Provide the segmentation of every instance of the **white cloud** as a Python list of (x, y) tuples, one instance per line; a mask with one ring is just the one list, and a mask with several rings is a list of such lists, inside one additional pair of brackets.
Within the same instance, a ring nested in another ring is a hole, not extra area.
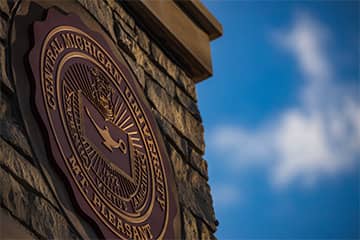
[(304, 12), (297, 14), (295, 24), (289, 32), (275, 32), (275, 41), (292, 52), (296, 57), (302, 71), (308, 79), (325, 80), (330, 76), (330, 71), (331, 71), (324, 49), (326, 43), (329, 38), (329, 34), (326, 29)]
[(298, 93), (302, 103), (296, 107), (284, 110), (274, 121), (266, 123), (257, 130), (249, 129), (240, 126), (223, 125), (213, 130), (210, 134), (210, 145), (225, 156), (228, 166), (235, 170), (241, 167), (267, 164), (269, 166), (273, 182), (278, 186), (286, 186), (290, 183), (297, 180), (305, 184), (314, 184), (321, 176), (332, 176), (345, 171), (353, 167), (360, 156), (360, 105), (358, 92), (354, 92), (349, 86), (339, 85), (342, 79), (337, 79), (334, 67), (327, 56), (326, 40), (330, 40), (330, 35), (326, 28), (306, 14), (298, 14), (295, 23), (287, 32), (276, 32), (273, 36), (279, 46), (291, 53), (296, 59), (305, 81), (305, 87)]
[[(235, 126), (221, 126), (213, 130), (211, 136), (211, 140), (210, 144), (220, 151), (225, 159), (231, 164), (235, 171), (245, 165), (252, 164), (263, 164), (263, 162), (270, 153), (271, 155), (272, 147), (270, 147), (271, 141), (270, 136), (268, 136), (269, 131), (264, 130), (262, 131), (254, 131), (254, 132)], [(267, 142), (270, 144), (258, 144)]]
[(214, 184), (212, 187), (212, 194), (216, 207), (223, 208), (230, 208), (236, 205), (238, 206), (241, 201), (242, 201), (242, 197), (240, 193), (238, 188), (236, 186), (229, 184)]

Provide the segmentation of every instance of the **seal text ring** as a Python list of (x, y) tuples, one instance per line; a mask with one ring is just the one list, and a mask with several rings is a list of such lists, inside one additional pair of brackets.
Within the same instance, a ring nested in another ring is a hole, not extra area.
[(83, 211), (94, 220), (105, 237), (116, 237), (122, 239), (156, 239), (171, 236), (170, 223), (176, 214), (172, 202), (174, 198), (169, 188), (168, 169), (168, 160), (154, 128), (151, 113), (135, 85), (127, 67), (116, 59), (105, 42), (99, 34), (89, 31), (79, 18), (71, 14), (64, 15), (51, 8), (44, 22), (36, 22), (34, 26), (35, 44), (29, 56), (36, 84), (36, 106), (44, 123), (51, 142), (51, 148), (56, 162), (69, 181), (77, 201)]

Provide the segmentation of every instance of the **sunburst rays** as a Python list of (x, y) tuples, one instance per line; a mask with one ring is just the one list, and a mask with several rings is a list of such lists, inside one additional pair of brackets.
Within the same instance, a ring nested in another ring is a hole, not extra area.
[[(140, 148), (143, 148), (142, 144), (141, 137), (137, 129), (134, 121), (129, 110), (126, 106), (125, 101), (122, 100), (120, 96), (115, 96), (113, 100), (113, 111), (114, 117), (112, 123), (127, 134), (133, 146)], [(81, 90), (84, 95), (89, 98), (93, 95), (93, 88), (90, 77), (88, 73), (90, 67), (84, 64), (80, 63), (76, 63), (71, 65), (65, 73), (64, 76), (67, 91), (75, 91)]]
[(91, 82), (87, 73), (88, 71), (88, 67), (83, 64), (78, 63), (74, 63), (76, 64), (71, 65), (65, 73), (64, 76), (65, 81), (73, 91), (81, 90), (86, 96), (91, 96), (92, 92)]

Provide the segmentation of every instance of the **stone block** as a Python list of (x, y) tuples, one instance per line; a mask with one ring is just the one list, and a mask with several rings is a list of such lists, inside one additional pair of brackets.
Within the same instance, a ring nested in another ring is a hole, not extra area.
[(138, 27), (135, 28), (136, 31), (137, 41), (141, 48), (148, 54), (150, 54), (150, 41), (148, 37), (145, 32), (144, 32)]
[(192, 207), (193, 213), (207, 223), (211, 227), (212, 231), (216, 231), (216, 226), (215, 211), (214, 213), (212, 198), (210, 192), (210, 188), (205, 178), (201, 176), (198, 172), (193, 170), (194, 169), (189, 169), (188, 176), (188, 180), (191, 184), (193, 189), (192, 195), (193, 194), (194, 202), (196, 198), (197, 204)]
[(200, 225), (201, 226), (200, 229), (200, 239), (203, 240), (216, 240), (216, 238), (211, 232), (208, 227), (205, 223), (201, 222)]
[(155, 110), (153, 112), (154, 114), (161, 131), (171, 143), (175, 145), (175, 146), (179, 151), (182, 156), (187, 156), (188, 151), (187, 148), (188, 145), (186, 140), (179, 135), (174, 128), (165, 118), (160, 115), (160, 113)]
[(124, 58), (125, 56), (126, 61), (129, 65), (132, 71), (133, 71), (138, 82), (143, 89), (145, 88), (145, 74), (143, 69), (135, 63), (133, 59), (128, 55), (127, 54), (123, 54)]
[(21, 120), (19, 114), (15, 108), (16, 102), (10, 100), (3, 95), (5, 94), (1, 94), (0, 97), (0, 136), (12, 145), (22, 153), (31, 158), (32, 156), (32, 151), (30, 146), (24, 129), (21, 124)]
[(121, 26), (120, 22), (119, 22), (117, 14), (114, 14), (114, 31), (116, 38), (117, 43), (125, 52), (133, 57), (134, 57), (133, 48), (135, 42), (126, 32)]
[(162, 72), (154, 65), (150, 63), (149, 63), (147, 64), (146, 65), (146, 70), (147, 76), (146, 81), (151, 80), (149, 81), (154, 81), (160, 85), (171, 97), (174, 97), (175, 95), (175, 85), (173, 81)]
[(178, 87), (176, 87), (176, 96), (179, 102), (198, 120), (202, 121), (200, 113), (196, 102), (190, 97), (181, 89)]
[(180, 86), (184, 89), (186, 93), (196, 101), (197, 101), (196, 89), (194, 81), (186, 75), (183, 71), (179, 71), (178, 79), (175, 79)]
[(114, 12), (114, 19), (116, 23), (122, 30), (126, 32), (126, 34), (130, 36), (133, 40), (137, 40), (137, 35), (135, 31), (136, 30), (136, 26), (135, 29), (130, 27), (128, 24), (127, 25), (118, 13)]
[[(148, 56), (147, 52), (146, 52), (149, 47), (150, 42), (145, 33), (137, 27), (136, 28), (137, 33), (135, 39), (128, 34), (116, 13), (114, 16), (114, 22), (115, 32), (118, 43), (123, 49), (127, 53), (135, 58), (137, 65), (140, 65), (149, 76), (167, 91), (170, 96), (175, 96), (175, 83), (154, 64)], [(138, 44), (136, 43), (136, 39), (138, 39)]]
[(175, 85), (173, 81), (162, 72), (154, 65), (152, 64), (148, 64), (148, 66), (151, 66), (151, 70), (153, 71), (150, 71), (151, 77), (172, 97), (176, 96), (175, 95)]
[(136, 60), (136, 63), (143, 67), (144, 71), (165, 90), (169, 95), (173, 97), (175, 94), (175, 85), (173, 81), (172, 81), (154, 64), (152, 62), (148, 57), (146, 53), (136, 44), (134, 46), (132, 50)]
[(113, 16), (111, 8), (103, 1), (83, 0), (77, 0), (82, 6), (90, 12), (94, 17), (104, 28), (110, 35), (111, 37), (114, 41), (116, 40), (114, 31), (113, 20)]
[(171, 97), (171, 96), (167, 94), (165, 89), (164, 89), (159, 85), (153, 81), (147, 79), (146, 84), (147, 91), (146, 93), (150, 100), (154, 105), (158, 112), (173, 125), (181, 132), (184, 132), (185, 130), (183, 118), (182, 109), (177, 106), (175, 102)]
[(184, 238), (190, 240), (199, 239), (199, 235), (197, 226), (196, 219), (192, 214), (192, 213), (185, 208), (182, 212), (183, 216), (184, 232)]
[(199, 151), (203, 154), (205, 150), (204, 135), (204, 128), (201, 122), (197, 119), (192, 116), (189, 112), (185, 111), (184, 112), (184, 117), (185, 123), (184, 123), (186, 131), (185, 129), (184, 133), (186, 137), (187, 135), (189, 139)]
[(36, 168), (26, 160), (14, 149), (2, 139), (0, 137), (0, 165), (5, 168), (22, 181), (49, 201), (58, 208), (58, 205), (53, 196), (43, 177), (38, 169)]
[(151, 54), (152, 58), (169, 74), (170, 77), (177, 80), (179, 71), (177, 66), (169, 59), (157, 45), (153, 42), (151, 42)]
[(0, 195), (0, 204), (6, 208), (11, 214), (17, 218), (38, 235), (46, 239), (79, 239), (78, 235), (75, 232), (63, 216), (47, 201), (27, 189), (1, 168), (0, 169), (0, 176), (2, 188)]
[[(130, 27), (124, 19), (129, 19), (124, 15), (124, 11), (120, 5), (116, 3), (111, 3), (109, 4), (113, 9), (118, 9), (114, 15), (114, 20), (115, 34), (119, 45), (123, 47), (126, 52), (135, 57), (137, 64), (143, 67), (146, 72), (164, 88), (165, 88), (172, 97), (175, 92), (175, 86), (173, 80), (166, 76), (168, 75), (172, 78), (179, 82), (180, 86), (186, 91), (188, 95), (194, 99), (196, 99), (195, 88), (191, 79), (184, 77), (184, 73), (156, 46), (156, 44), (151, 41), (145, 32), (138, 27), (134, 25), (132, 21), (130, 21)], [(167, 74), (165, 74), (150, 60), (148, 56), (152, 56), (152, 59), (160, 66), (164, 69)], [(190, 106), (190, 109), (196, 114), (196, 109)], [(131, 29), (134, 28), (135, 32)]]
[(132, 29), (136, 28), (135, 27), (135, 22), (133, 18), (129, 15), (128, 14), (119, 3), (115, 0), (106, 0), (106, 1), (110, 7), (110, 8), (114, 10), (127, 25)]
[(197, 217), (203, 220), (206, 224), (210, 226), (212, 231), (216, 231), (215, 219), (215, 215), (212, 203), (212, 199), (210, 193), (210, 188), (205, 178), (201, 176), (198, 172), (193, 169), (185, 162), (177, 151), (173, 147), (170, 150), (170, 158), (173, 165), (177, 187), (178, 188), (180, 205), (189, 210)]
[(200, 152), (204, 152), (205, 145), (204, 142), (204, 130), (201, 122), (196, 119), (178, 103), (169, 95), (166, 92), (166, 91), (154, 82), (150, 81), (146, 82), (147, 91), (147, 95), (156, 108), (162, 116), (166, 119), (185, 137), (194, 144), (194, 146), (200, 150)]
[(6, 64), (7, 64), (6, 59), (6, 49), (2, 43), (0, 43), (0, 71), (1, 71), (0, 75), (0, 79), (1, 85), (5, 86), (9, 92), (14, 92), (14, 90), (13, 86), (9, 80), (8, 75), (7, 77)]
[(24, 129), (16, 123), (10, 120), (11, 121), (4, 120), (4, 122), (1, 118), (0, 123), (1, 127), (2, 126), (0, 130), (0, 136), (10, 143), (14, 146), (24, 154), (29, 157), (32, 157), (32, 151), (26, 136), (24, 132)]
[(208, 180), (208, 169), (207, 162), (203, 159), (201, 154), (199, 153), (194, 149), (190, 149), (189, 151), (190, 155), (189, 158), (191, 166), (195, 169), (207, 180)]
[(196, 98), (195, 84), (177, 65), (173, 63), (157, 45), (153, 42), (152, 41), (150, 46), (151, 50), (151, 55), (154, 60), (155, 61), (162, 67), (177, 84), (180, 87), (192, 98), (196, 101), (197, 97)]
[(1, 0), (0, 3), (0, 11), (7, 15), (8, 17), (10, 14), (10, 10), (7, 0)]
[(145, 83), (146, 79), (144, 70), (140, 67), (135, 67), (135, 70), (134, 71), (138, 81), (140, 85), (144, 90), (145, 88)]
[(0, 227), (1, 225), (0, 232), (0, 239), (37, 239), (37, 237), (25, 228), (22, 224), (9, 214), (9, 212), (2, 208), (0, 208)]
[(8, 22), (3, 18), (0, 17), (0, 39), (4, 41), (7, 39)]

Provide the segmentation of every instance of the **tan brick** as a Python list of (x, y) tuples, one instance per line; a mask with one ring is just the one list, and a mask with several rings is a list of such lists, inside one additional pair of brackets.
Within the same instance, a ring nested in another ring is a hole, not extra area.
[(6, 66), (6, 49), (0, 42), (0, 72), (1, 70), (0, 76), (0, 80), (1, 84), (5, 86), (10, 92), (14, 92), (14, 90), (13, 86), (10, 82), (7, 75)]
[(116, 20), (119, 18), (116, 13), (114, 16), (114, 31), (116, 38), (117, 43), (126, 53), (132, 55), (130, 56), (134, 57), (133, 48), (134, 48), (135, 40), (131, 38), (121, 26), (120, 22), (119, 21), (121, 20)]
[(205, 223), (201, 222), (200, 233), (200, 239), (203, 240), (216, 240), (216, 238), (211, 232), (208, 227)]
[(133, 18), (128, 14), (127, 13), (119, 3), (115, 0), (106, 0), (106, 1), (111, 8), (112, 9), (118, 14), (121, 18), (130, 28), (134, 29), (135, 27), (135, 22)]
[(10, 15), (10, 11), (9, 6), (7, 2), (7, 0), (1, 0), (0, 3), (0, 11), (4, 13), (8, 16)]
[(191, 149), (189, 150), (190, 156), (189, 158), (191, 166), (198, 171), (199, 171), (200, 174), (208, 180), (208, 169), (207, 162), (203, 159), (201, 154), (199, 153), (194, 149)]
[(137, 80), (140, 86), (144, 89), (145, 87), (145, 74), (143, 69), (134, 62), (134, 61), (129, 55), (125, 54), (124, 55), (124, 56), (131, 69), (134, 73)]
[(148, 54), (150, 53), (150, 41), (148, 37), (145, 32), (144, 32), (138, 27), (135, 28), (136, 31), (137, 41), (141, 48)]
[(4, 42), (6, 38), (7, 40), (7, 38), (8, 22), (4, 19), (0, 17), (0, 40), (1, 38)]
[(175, 145), (175, 146), (183, 156), (187, 156), (188, 150), (188, 145), (186, 140), (178, 134), (174, 128), (158, 111), (154, 110), (153, 112), (160, 128), (160, 129), (164, 135), (168, 139), (170, 139), (171, 143)]
[(196, 101), (187, 95), (183, 90), (178, 87), (176, 87), (176, 96), (179, 101), (193, 116), (197, 119), (201, 121), (202, 120), (201, 117)]
[(212, 200), (210, 193), (210, 188), (205, 178), (201, 176), (198, 172), (193, 169), (184, 161), (180, 155), (175, 149), (170, 146), (170, 157), (174, 170), (175, 178), (179, 195), (178, 193), (180, 204), (185, 208), (190, 210), (196, 216), (201, 219), (209, 225), (214, 232), (216, 230), (215, 219), (215, 215), (213, 207)]
[(200, 152), (204, 152), (205, 145), (204, 142), (204, 130), (202, 125), (200, 121), (196, 119), (169, 95), (160, 86), (155, 83), (151, 81), (147, 81), (147, 94), (149, 98), (161, 115), (166, 119), (180, 132), (190, 141), (198, 148)]
[(77, 0), (80, 4), (92, 14), (97, 20), (106, 30), (110, 35), (113, 40), (116, 40), (114, 31), (113, 20), (113, 16), (111, 8), (103, 1), (83, 0)]
[(41, 236), (46, 239), (80, 239), (62, 215), (46, 201), (37, 195), (27, 189), (1, 168), (0, 169), (1, 189), (0, 202), (10, 213), (22, 221), (28, 227), (36, 232), (36, 234)]
[(37, 192), (44, 196), (48, 200), (55, 206), (58, 207), (58, 205), (55, 200), (51, 192), (39, 170), (36, 168), (25, 159), (14, 149), (9, 145), (2, 139), (0, 137), (0, 164), (9, 170), (14, 175), (28, 184), (32, 188)]
[(179, 71), (178, 79), (176, 79), (177, 82), (189, 95), (190, 96), (196, 101), (197, 99), (197, 97), (195, 85), (194, 81), (187, 76), (183, 71)]
[(163, 52), (153, 41), (151, 44), (151, 55), (154, 60), (166, 70), (169, 75), (170, 76), (174, 79), (176, 79), (178, 78), (178, 74), (179, 72), (177, 67)]
[(8, 142), (10, 143), (22, 152), (22, 153), (31, 158), (32, 156), (32, 151), (27, 138), (24, 128), (21, 123), (21, 120), (19, 111), (16, 107), (16, 102), (10, 100), (6, 98), (4, 94), (0, 94), (0, 110), (1, 108), (0, 115), (0, 136)]
[(199, 239), (199, 234), (198, 232), (196, 220), (194, 216), (186, 209), (184, 209), (183, 212), (184, 232), (185, 230), (184, 236), (185, 234), (185, 239), (191, 240), (198, 239)]
[(9, 212), (2, 208), (0, 210), (0, 227), (1, 225), (0, 232), (0, 239), (37, 239), (37, 237), (31, 232), (27, 229), (18, 221), (12, 216), (9, 213)]

